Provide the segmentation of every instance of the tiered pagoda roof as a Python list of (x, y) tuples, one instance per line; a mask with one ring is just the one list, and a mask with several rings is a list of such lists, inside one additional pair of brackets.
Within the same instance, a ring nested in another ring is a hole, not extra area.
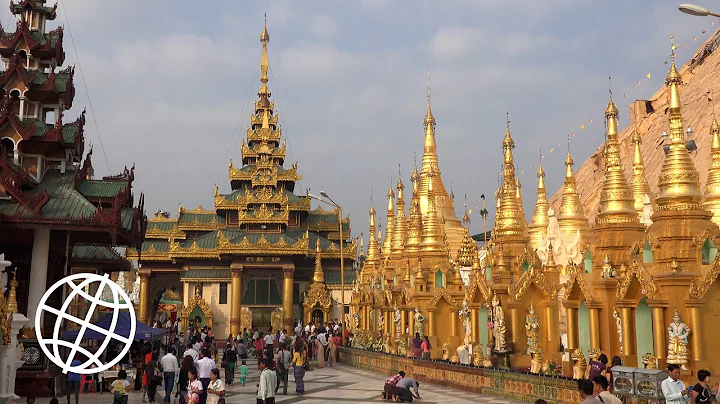
[[(286, 147), (279, 124), (274, 102), (270, 101), (271, 93), (267, 85), (269, 66), (267, 48), (269, 36), (266, 26), (262, 33), (261, 84), (247, 131), (247, 139), (241, 144), (242, 165), (237, 167), (230, 160), (229, 167), (230, 193), (221, 193), (216, 185), (213, 210), (201, 208), (190, 210), (180, 207), (177, 218), (169, 218), (161, 214), (149, 220), (146, 238), (139, 256), (144, 261), (172, 261), (180, 258), (193, 259), (219, 259), (232, 255), (268, 254), (286, 256), (312, 256), (318, 239), (321, 258), (340, 258), (338, 212), (319, 209), (311, 210), (310, 196), (294, 194), (295, 183), (302, 178), (295, 162), (288, 168), (284, 168)], [(356, 256), (356, 243), (349, 243), (350, 227), (349, 217), (342, 220), (345, 255), (348, 259)], [(138, 251), (130, 251), (129, 257), (138, 257)]]
[[(63, 32), (62, 27), (45, 33), (45, 23), (56, 18), (56, 7), (47, 7), (44, 0), (24, 0), (17, 3), (11, 2), (10, 10), (19, 16), (16, 32), (5, 32), (0, 26), (0, 55), (8, 67), (0, 73), (0, 197), (0, 225), (9, 228), (48, 228), (72, 232), (71, 244), (86, 242), (140, 246), (146, 225), (143, 209), (143, 196), (135, 208), (131, 189), (134, 178), (134, 167), (116, 176), (94, 179), (90, 151), (83, 161), (85, 141), (84, 136), (85, 110), (73, 121), (67, 122), (65, 111), (71, 108), (75, 92), (73, 80), (74, 68), (70, 67), (57, 71), (64, 61), (65, 54), (62, 46)], [(92, 250), (97, 251), (111, 247), (96, 246)], [(14, 240), (4, 240), (11, 244)]]

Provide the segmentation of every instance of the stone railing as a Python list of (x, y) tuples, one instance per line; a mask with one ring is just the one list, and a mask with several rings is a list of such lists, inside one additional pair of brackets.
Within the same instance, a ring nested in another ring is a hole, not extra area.
[(549, 377), (525, 373), (452, 364), (444, 361), (422, 360), (394, 355), (384, 354), (344, 347), (340, 347), (340, 363), (390, 376), (402, 370), (418, 381), (447, 386), (463, 390), (526, 402), (533, 402), (538, 399), (543, 399), (552, 404), (575, 404), (580, 402), (576, 381), (565, 377)]

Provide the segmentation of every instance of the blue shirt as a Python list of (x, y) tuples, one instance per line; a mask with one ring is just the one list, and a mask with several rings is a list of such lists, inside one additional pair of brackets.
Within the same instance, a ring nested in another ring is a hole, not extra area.
[[(67, 381), (72, 382), (80, 382), (81, 378), (80, 374), (75, 373), (71, 372), (67, 372)], [(75, 367), (81, 365), (81, 361), (80, 361), (76, 359), (71, 362), (71, 366)]]

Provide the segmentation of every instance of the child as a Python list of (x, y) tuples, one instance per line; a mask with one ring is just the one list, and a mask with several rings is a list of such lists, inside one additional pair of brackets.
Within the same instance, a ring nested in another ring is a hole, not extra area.
[(203, 392), (203, 385), (201, 381), (197, 377), (197, 372), (195, 368), (193, 368), (188, 371), (188, 378), (189, 382), (188, 387), (188, 397), (187, 404), (198, 404), (200, 400), (200, 396)]
[(118, 378), (111, 385), (111, 390), (114, 396), (113, 404), (128, 404), (128, 396), (127, 391), (131, 383), (127, 379), (127, 374), (125, 370), (120, 370), (118, 373)]
[(246, 365), (246, 361), (242, 360), (241, 364), (242, 365), (238, 367), (238, 369), (240, 373), (240, 377), (242, 386), (244, 387), (246, 382), (249, 370), (247, 366)]
[(139, 368), (138, 369), (140, 373), (141, 371), (142, 377), (142, 385), (141, 389), (142, 401), (144, 404), (146, 401), (147, 392), (148, 386), (148, 378), (146, 372), (145, 373), (146, 368), (145, 364), (140, 364)]

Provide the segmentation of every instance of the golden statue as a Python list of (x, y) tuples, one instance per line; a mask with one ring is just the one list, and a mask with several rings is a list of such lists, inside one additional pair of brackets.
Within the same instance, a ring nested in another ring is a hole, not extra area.
[(493, 338), (495, 343), (493, 348), (497, 352), (505, 352), (507, 349), (506, 338), (505, 340), (506, 327), (504, 319), (504, 313), (497, 295), (493, 295), (492, 304), (489, 311), (491, 315), (489, 325), (492, 330)]
[(582, 348), (577, 348), (571, 354), (571, 359), (574, 363), (573, 368), (573, 379), (579, 379), (577, 380), (584, 379), (587, 368), (587, 363), (585, 357), (583, 353)]
[(478, 367), (483, 366), (484, 359), (483, 350), (483, 346), (480, 342), (480, 344), (475, 345), (474, 350), (473, 364)]
[(525, 324), (527, 340), (527, 347), (530, 352), (539, 345), (539, 327), (538, 318), (535, 312), (532, 302), (531, 302), (528, 315), (526, 317)]
[(273, 330), (273, 331), (280, 330), (282, 329), (283, 323), (283, 308), (276, 308), (271, 314), (271, 326)]
[(688, 361), (688, 337), (691, 330), (685, 323), (681, 322), (681, 318), (676, 308), (673, 317), (673, 321), (668, 328), (669, 338), (667, 359), (666, 363), (680, 365), (682, 370), (688, 370), (686, 366)]
[(393, 353), (392, 345), (391, 340), (391, 336), (388, 334), (386, 334), (383, 339), (383, 352), (386, 353)]
[(197, 283), (195, 287), (195, 296), (202, 296), (202, 283)]
[(397, 339), (397, 354), (401, 356), (407, 356), (407, 351), (408, 345), (407, 334), (399, 334), (398, 338)]
[(534, 346), (531, 351), (531, 365), (530, 372), (534, 374), (540, 374), (542, 371), (544, 357), (543, 359), (543, 352), (539, 346)]
[(414, 316), (415, 318), (414, 327), (414, 331), (420, 334), (421, 338), (422, 337), (424, 336), (423, 323), (426, 317), (422, 315), (419, 308), (415, 306), (415, 312)]
[(448, 361), (450, 360), (451, 356), (451, 344), (448, 342), (447, 342), (442, 345), (442, 359)]
[(657, 369), (657, 359), (654, 355), (650, 353), (647, 353), (642, 356), (642, 363), (646, 369), (650, 369), (653, 370)]

